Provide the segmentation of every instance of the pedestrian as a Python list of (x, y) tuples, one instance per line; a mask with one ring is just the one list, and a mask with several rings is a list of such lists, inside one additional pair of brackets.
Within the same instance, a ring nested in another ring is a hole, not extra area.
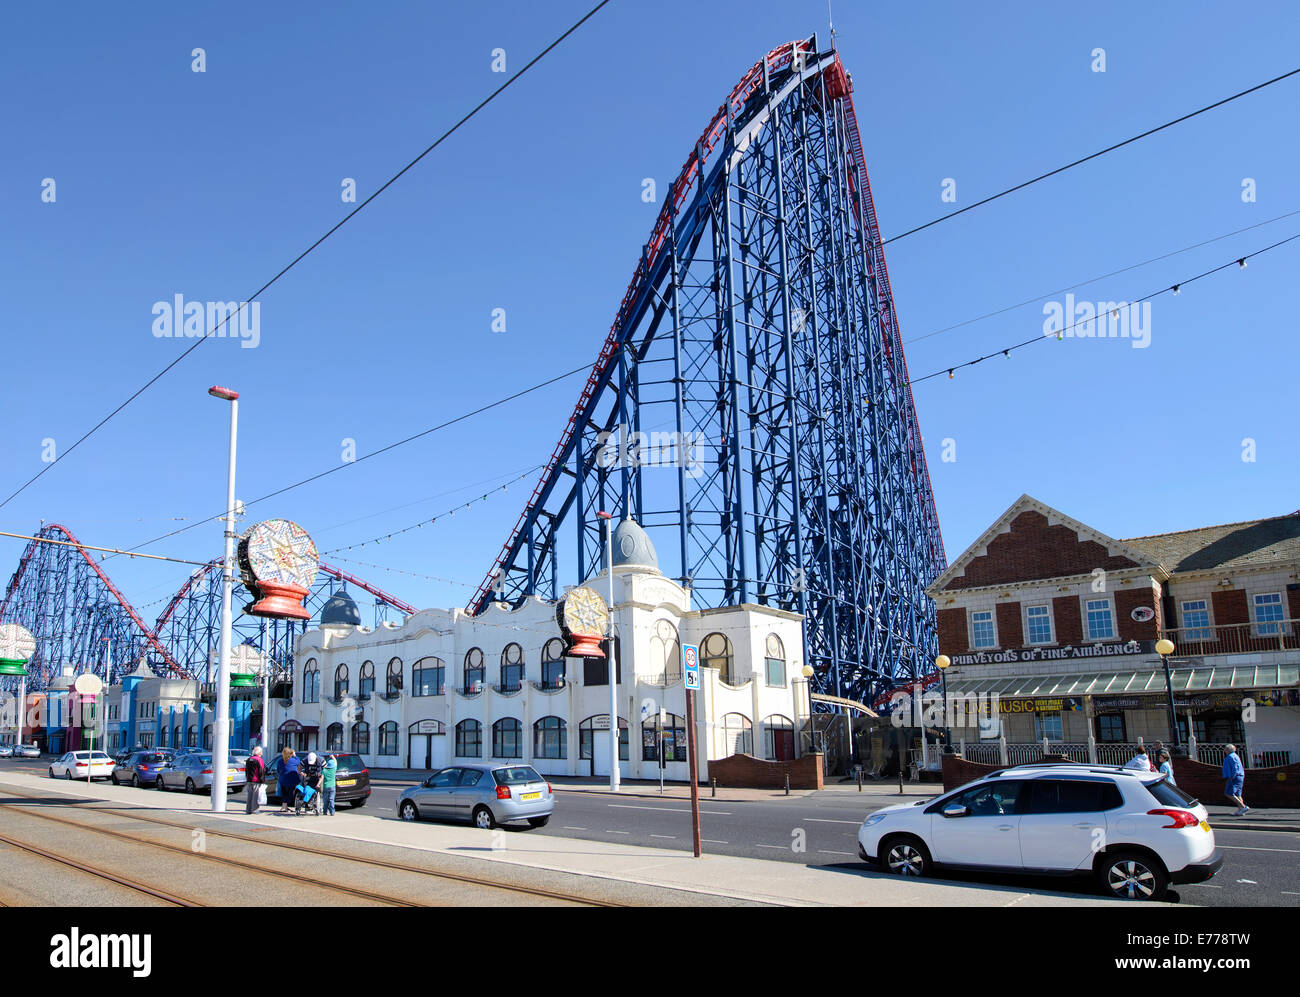
[(245, 764), (246, 776), (246, 814), (256, 813), (261, 803), (260, 795), (263, 790), (265, 778), (265, 765), (262, 758), (262, 750), (261, 746), (256, 746)]
[(1165, 750), (1162, 741), (1155, 740), (1148, 754), (1148, 758), (1151, 764), (1149, 769), (1153, 772), (1157, 772), (1161, 753)]
[(335, 798), (337, 782), (337, 761), (335, 755), (329, 755), (323, 770), (323, 780), (322, 801), (324, 814), (330, 816), (335, 815)]
[(1238, 806), (1233, 816), (1243, 816), (1251, 810), (1244, 802), (1243, 795), (1245, 773), (1243, 764), (1236, 752), (1235, 745), (1228, 743), (1222, 769), (1222, 773), (1225, 780), (1225, 796)]
[[(321, 760), (314, 751), (309, 753), (306, 760), (301, 769), (301, 780), (304, 785), (310, 787), (314, 793), (320, 793), (323, 769), (323, 765)], [(314, 808), (315, 813), (320, 814), (320, 802), (318, 801)]]
[(293, 749), (289, 747), (285, 747), (282, 752), (278, 787), (281, 803), (280, 813), (291, 813), (295, 790), (299, 783), (301, 763)]
[(1133, 757), (1125, 764), (1124, 768), (1151, 772), (1152, 768), (1144, 745), (1139, 744)]
[(1168, 783), (1172, 785), (1176, 785), (1176, 781), (1171, 762), (1169, 752), (1165, 749), (1161, 748), (1158, 753), (1157, 757), (1159, 764), (1157, 771), (1165, 776)]

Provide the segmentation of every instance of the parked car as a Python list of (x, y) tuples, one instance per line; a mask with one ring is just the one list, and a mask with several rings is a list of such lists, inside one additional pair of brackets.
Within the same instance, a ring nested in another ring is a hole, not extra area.
[(97, 750), (93, 751), (86, 750), (68, 752), (51, 763), (48, 772), (50, 778), (86, 779), (89, 773), (89, 778), (111, 778), (116, 765), (107, 753)]
[[(211, 752), (192, 750), (174, 758), (155, 775), (154, 787), (161, 790), (182, 788), (191, 793), (212, 790), (213, 760)], [(244, 766), (231, 762), (227, 769), (227, 784), (229, 792), (238, 793), (242, 791), (246, 780)]]
[(529, 764), (467, 764), (445, 768), (428, 777), (423, 783), (405, 790), (398, 799), (398, 816), (405, 820), (433, 818), (469, 821), (479, 828), (490, 829), (502, 823), (525, 821), (533, 828), (546, 826), (554, 810), (554, 796), (551, 785)]
[(0, 744), (0, 758), (10, 758), (14, 757), (15, 751), (14, 746), (6, 744)]
[(15, 757), (30, 758), (35, 758), (39, 759), (41, 755), (40, 749), (33, 743), (28, 745), (18, 745), (15, 749)]
[[(364, 807), (371, 793), (369, 770), (358, 754), (336, 752), (332, 754), (337, 760), (335, 806), (345, 803), (354, 808)], [(269, 761), (267, 776), (268, 803), (280, 801), (278, 784), (282, 757), (278, 754)], [(299, 759), (305, 762), (306, 754), (300, 754)], [(327, 752), (319, 757), (328, 758), (331, 753)]]
[(1110, 766), (1057, 763), (1043, 763), (1000, 770), (933, 800), (882, 808), (867, 817), (859, 832), (859, 856), (893, 874), (922, 876), (938, 868), (978, 869), (1052, 876), (1093, 876), (1112, 898), (1160, 900), (1170, 883), (1197, 883), (1213, 877), (1224, 863), (1203, 805), (1159, 774)]
[(127, 755), (126, 760), (120, 763), (113, 773), (112, 778), (113, 785), (121, 785), (125, 782), (138, 788), (156, 785), (158, 774), (171, 764), (172, 756), (150, 749), (135, 751)]

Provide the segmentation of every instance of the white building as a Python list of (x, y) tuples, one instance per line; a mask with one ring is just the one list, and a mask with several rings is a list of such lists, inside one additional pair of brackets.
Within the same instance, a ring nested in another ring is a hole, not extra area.
[[(531, 597), (515, 610), (499, 602), (477, 617), (460, 610), (422, 610), (401, 623), (363, 629), (355, 602), (341, 589), (322, 612), (320, 628), (302, 634), (296, 648), (292, 699), (272, 702), (272, 729), (279, 732), (277, 746), (357, 752), (371, 767), (436, 769), (460, 759), (522, 759), (548, 775), (608, 775), (610, 744), (608, 659), (565, 658), (554, 603)], [(622, 778), (659, 778), (658, 743), (662, 743), (666, 779), (687, 779), (685, 702), (680, 650), (682, 642), (700, 646), (701, 688), (696, 698), (700, 778), (708, 778), (708, 761), (742, 753), (776, 761), (792, 760), (797, 750), (795, 728), (807, 717), (807, 686), (802, 677), (802, 618), (797, 614), (752, 604), (693, 611), (689, 591), (660, 574), (649, 538), (633, 521), (623, 521), (614, 532), (614, 618), (617, 636), (618, 702)], [(609, 578), (603, 572), (587, 583), (608, 600)]]

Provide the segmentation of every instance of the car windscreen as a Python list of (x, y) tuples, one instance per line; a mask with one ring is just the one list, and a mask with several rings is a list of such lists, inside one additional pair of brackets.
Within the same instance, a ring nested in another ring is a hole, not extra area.
[(1144, 784), (1147, 791), (1164, 806), (1185, 807), (1195, 806), (1199, 803), (1197, 799), (1166, 779), (1158, 782)]
[(335, 756), (338, 771), (355, 772), (366, 767), (360, 756), (355, 754), (341, 754)]
[(493, 775), (498, 785), (516, 785), (543, 781), (541, 776), (530, 766), (510, 766), (493, 770)]
[(156, 764), (163, 763), (169, 760), (169, 756), (158, 754), (140, 755), (137, 760), (139, 764)]

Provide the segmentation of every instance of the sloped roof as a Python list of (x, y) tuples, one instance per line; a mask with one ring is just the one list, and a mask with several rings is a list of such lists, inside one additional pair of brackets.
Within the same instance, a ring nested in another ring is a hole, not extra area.
[(1184, 531), (1127, 539), (1124, 543), (1143, 551), (1175, 573), (1241, 567), (1254, 567), (1268, 564), (1300, 561), (1300, 511), (1287, 515), (1252, 521), (1219, 525)]

